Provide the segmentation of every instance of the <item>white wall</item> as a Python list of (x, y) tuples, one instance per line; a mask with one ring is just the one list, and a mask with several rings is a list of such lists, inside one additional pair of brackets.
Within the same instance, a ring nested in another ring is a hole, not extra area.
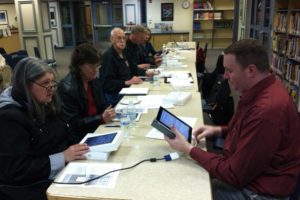
[[(17, 16), (15, 8), (15, 5), (13, 4), (0, 4), (0, 10), (5, 10), (7, 11), (8, 19), (8, 23), (9, 25), (13, 25), (14, 27), (18, 27), (18, 24), (16, 20), (15, 19), (16, 15)], [(1, 26), (0, 28), (4, 25), (0, 25)]]
[[(152, 4), (147, 0), (147, 24), (149, 24), (149, 20), (151, 20), (151, 23), (150, 28), (153, 28), (155, 23), (159, 23), (164, 22), (168, 23), (171, 22), (173, 23), (173, 30), (178, 31), (190, 31), (190, 38), (191, 36), (192, 27), (193, 21), (193, 16), (192, 18), (193, 12), (193, 0), (189, 0), (190, 2), (190, 7), (187, 9), (183, 9), (181, 6), (182, 1), (180, 0), (152, 0)], [(174, 21), (161, 21), (161, 3), (174, 3), (174, 14), (173, 12), (174, 17)]]

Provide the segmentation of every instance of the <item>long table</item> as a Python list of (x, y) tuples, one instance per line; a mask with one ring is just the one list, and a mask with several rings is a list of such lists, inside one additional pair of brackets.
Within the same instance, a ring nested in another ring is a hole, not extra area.
[[(70, 200), (83, 199), (87, 200), (98, 199), (110, 199), (157, 200), (165, 199), (180, 200), (184, 199), (195, 200), (210, 200), (211, 196), (210, 181), (208, 173), (187, 155), (181, 155), (178, 160), (170, 161), (159, 161), (154, 163), (146, 162), (132, 169), (120, 172), (115, 187), (111, 189), (107, 189), (92, 187), (80, 188), (69, 186), (63, 187), (53, 184), (47, 189), (47, 195), (49, 200)], [(107, 161), (83, 161), (86, 162), (101, 162), (122, 163), (122, 167), (127, 167), (144, 159), (155, 157), (159, 158), (174, 151), (164, 140), (160, 140), (147, 138), (145, 136), (151, 129), (151, 123), (157, 113), (157, 109), (150, 109), (147, 114), (143, 114), (133, 130), (131, 130), (131, 137), (124, 140), (117, 151), (112, 153)], [(197, 124), (203, 124), (201, 103), (200, 100), (200, 93), (196, 92), (192, 92), (192, 98), (185, 106), (177, 106), (170, 111), (178, 116), (191, 117), (197, 118)], [(107, 132), (117, 130), (117, 128), (108, 128), (100, 125), (96, 132)], [(169, 90), (152, 90), (148, 93), (152, 95), (159, 94), (166, 94)], [(201, 141), (200, 147), (205, 149), (205, 142)]]

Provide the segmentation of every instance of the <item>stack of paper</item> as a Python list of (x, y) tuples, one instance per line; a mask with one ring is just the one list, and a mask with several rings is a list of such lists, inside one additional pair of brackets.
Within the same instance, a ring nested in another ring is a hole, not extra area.
[(123, 88), (119, 93), (119, 94), (124, 95), (147, 95), (149, 91), (149, 88), (134, 88), (128, 87), (130, 88)]

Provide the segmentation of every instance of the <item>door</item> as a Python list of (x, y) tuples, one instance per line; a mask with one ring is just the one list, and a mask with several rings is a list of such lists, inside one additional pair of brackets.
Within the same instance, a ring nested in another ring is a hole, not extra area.
[(83, 2), (62, 1), (61, 4), (61, 14), (62, 32), (63, 34), (64, 46), (68, 47), (70, 46), (72, 47), (77, 45), (81, 43), (88, 42), (87, 31), (86, 9), (84, 2)]
[(93, 25), (93, 31), (94, 35), (93, 39), (94, 41), (94, 45), (100, 48), (101, 49), (107, 49), (110, 45), (110, 33), (113, 27), (122, 27), (123, 22), (122, 1), (123, 0), (99, 0), (97, 1), (92, 1), (92, 6), (91, 4), (92, 9)]
[(61, 18), (62, 30), (63, 36), (64, 46), (75, 46), (75, 33), (74, 28), (73, 9), (73, 5), (72, 3), (68, 1), (69, 2), (61, 2)]

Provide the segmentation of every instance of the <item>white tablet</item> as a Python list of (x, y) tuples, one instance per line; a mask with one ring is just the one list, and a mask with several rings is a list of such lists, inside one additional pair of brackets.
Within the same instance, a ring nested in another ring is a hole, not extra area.
[(116, 132), (100, 133), (89, 133), (82, 139), (80, 143), (85, 143), (90, 147), (90, 151), (108, 152), (115, 151), (117, 150), (123, 138), (123, 134), (122, 131), (114, 131)]

